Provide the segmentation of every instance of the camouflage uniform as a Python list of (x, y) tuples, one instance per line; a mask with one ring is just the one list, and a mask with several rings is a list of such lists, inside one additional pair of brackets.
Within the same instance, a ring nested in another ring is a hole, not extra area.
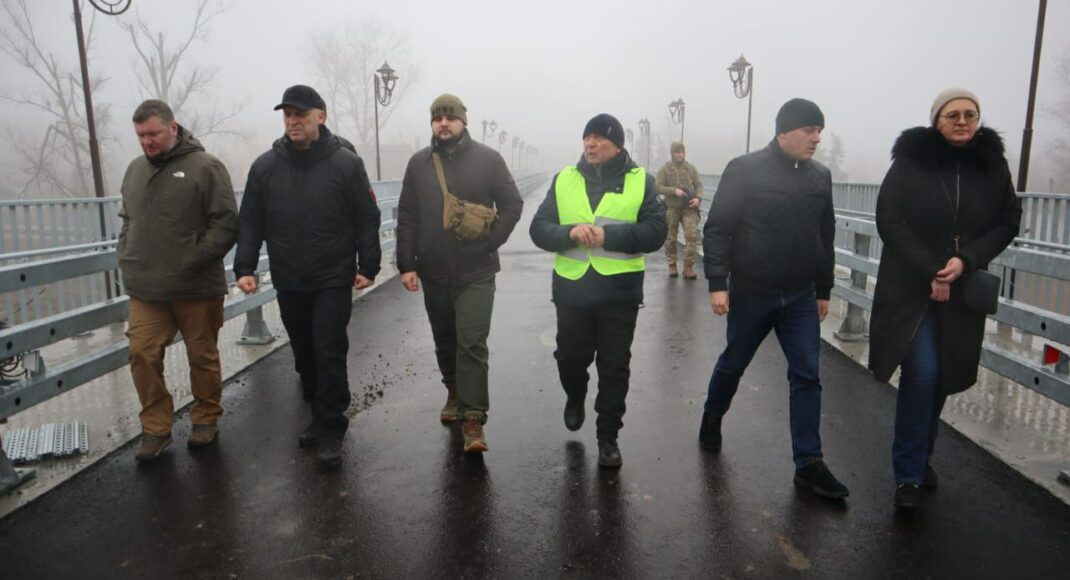
[(700, 218), (700, 210), (687, 207), (689, 198), (680, 198), (673, 194), (674, 189), (679, 188), (691, 192), (691, 196), (701, 199), (703, 192), (702, 182), (695, 167), (686, 160), (678, 163), (671, 159), (658, 172), (656, 178), (657, 190), (665, 199), (668, 233), (665, 245), (666, 255), (670, 268), (670, 273), (675, 275), (677, 259), (677, 237), (679, 224), (683, 224), (685, 241), (684, 258), (685, 272), (693, 269), (699, 241), (698, 230)]

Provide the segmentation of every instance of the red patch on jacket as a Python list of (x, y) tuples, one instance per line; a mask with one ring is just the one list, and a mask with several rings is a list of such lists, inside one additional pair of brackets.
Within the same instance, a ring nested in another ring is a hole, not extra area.
[(377, 198), (374, 191), (372, 187), (369, 187), (368, 191), (369, 195), (373, 201), (377, 203)]

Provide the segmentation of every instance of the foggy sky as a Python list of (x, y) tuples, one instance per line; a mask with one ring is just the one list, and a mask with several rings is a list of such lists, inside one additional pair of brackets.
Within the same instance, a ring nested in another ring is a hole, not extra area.
[[(596, 2), (546, 0), (532, 3), (493, 1), (440, 2), (396, 0), (390, 2), (235, 0), (227, 12), (211, 23), (208, 42), (194, 46), (189, 58), (220, 67), (213, 96), (220, 104), (248, 100), (240, 121), (255, 130), (248, 145), (232, 146), (226, 157), (244, 166), (281, 134), (281, 113), (271, 111), (287, 85), (312, 82), (303, 48), (311, 32), (334, 23), (372, 13), (407, 36), (410, 56), (420, 73), (381, 134), (383, 143), (424, 143), (430, 138), (428, 104), (438, 94), (451, 91), (466, 101), (472, 137), (480, 139), (480, 120), (493, 118), (501, 129), (538, 147), (551, 171), (578, 159), (583, 125), (592, 116), (603, 111), (613, 114), (636, 133), (635, 158), (644, 159), (636, 120), (649, 117), (657, 134), (679, 136), (679, 126), (670, 125), (667, 103), (681, 96), (687, 104), (686, 136), (689, 158), (702, 172), (717, 173), (744, 148), (747, 103), (734, 97), (726, 69), (742, 52), (755, 68), (752, 150), (771, 139), (775, 112), (786, 99), (799, 96), (816, 101), (825, 112), (827, 128), (843, 138), (850, 181), (878, 182), (887, 168), (889, 148), (902, 129), (927, 123), (932, 96), (947, 86), (967, 87), (980, 95), (983, 123), (1004, 133), (1013, 170), (1021, 144), (1037, 10), (1036, 1), (990, 0), (813, 1), (685, 2), (677, 0)], [(112, 147), (113, 164), (122, 167), (138, 152), (128, 118), (139, 100), (127, 35), (102, 17), (92, 71), (111, 78), (94, 99), (112, 105), (118, 146)], [(1053, 71), (1057, 57), (1070, 51), (1070, 2), (1049, 3), (1038, 102), (1041, 108), (1070, 87), (1058, 87)], [(37, 29), (62, 61), (77, 63), (68, 0), (34, 0)], [(141, 14), (153, 26), (178, 33), (189, 26), (194, 1), (133, 0)], [(1048, 141), (1061, 136), (1052, 118), (1038, 111), (1033, 153), (1035, 173)], [(27, 80), (4, 55), (0, 59), (0, 89), (9, 92)], [(0, 114), (5, 127), (34, 115), (7, 103)], [(108, 174), (109, 194), (116, 194), (120, 175)], [(400, 83), (411, 81), (410, 71), (399, 70)], [(360, 152), (374, 166), (374, 151)], [(9, 152), (0, 148), (0, 162), (9, 161)], [(1033, 180), (1031, 190), (1047, 188)]]

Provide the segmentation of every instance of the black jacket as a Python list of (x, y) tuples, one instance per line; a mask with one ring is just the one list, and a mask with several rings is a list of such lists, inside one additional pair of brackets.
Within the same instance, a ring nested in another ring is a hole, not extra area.
[[(902, 361), (927, 308), (939, 308), (937, 317), (941, 384), (947, 394), (959, 392), (975, 384), (986, 317), (967, 309), (962, 301), (962, 285), (972, 272), (985, 268), (1018, 234), (1021, 211), (1004, 154), (1003, 142), (995, 131), (983, 127), (967, 147), (952, 147), (935, 128), (917, 127), (903, 132), (891, 151), (894, 161), (882, 183), (877, 199), (876, 222), (883, 245), (870, 326), (870, 367), (878, 380), (887, 381)], [(965, 264), (964, 276), (951, 285), (951, 299), (943, 304), (930, 301), (932, 278), (957, 254)], [(960, 237), (958, 254), (954, 250), (952, 239), (956, 232)], [(955, 209), (955, 196), (959, 197), (957, 215)]]
[(831, 191), (831, 174), (827, 168), (813, 160), (796, 161), (785, 154), (774, 139), (768, 146), (758, 151), (733, 159), (724, 170), (704, 228), (703, 246), (705, 271), (710, 291), (727, 290), (730, 275), (732, 291), (778, 294), (797, 292), (814, 286), (818, 299), (829, 299), (833, 283), (835, 222)]
[[(644, 272), (627, 273), (610, 276), (603, 276), (590, 267), (582, 278), (573, 282), (554, 273), (552, 279), (552, 296), (555, 304), (581, 308), (624, 303), (642, 304)], [(605, 226), (605, 250), (627, 253), (649, 253), (658, 250), (665, 241), (667, 230), (664, 205), (658, 200), (654, 176), (647, 172), (644, 196), (636, 224), (615, 224)], [(604, 195), (622, 194), (626, 174), (639, 168), (624, 150), (614, 158), (598, 167), (581, 158), (576, 167), (584, 177), (588, 196), (592, 209), (597, 208)], [(531, 223), (529, 233), (536, 246), (549, 252), (562, 252), (577, 246), (568, 236), (573, 226), (560, 224), (555, 191), (557, 175), (555, 175), (548, 192)]]
[[(399, 199), (396, 232), (397, 265), (401, 273), (416, 271), (420, 277), (444, 284), (464, 284), (493, 274), (501, 270), (497, 249), (506, 242), (522, 213), (523, 201), (513, 178), (501, 155), (494, 149), (472, 141), (466, 129), (455, 150), (450, 154), (433, 139), (432, 145), (413, 154), (407, 166)], [(432, 152), (438, 152), (442, 161), (447, 186), (451, 194), (461, 199), (496, 208), (499, 218), (493, 223), (488, 238), (481, 240), (463, 240), (443, 228), (443, 194), (434, 169)]]
[(286, 136), (275, 141), (272, 149), (259, 157), (251, 167), (239, 214), (239, 234), (233, 272), (239, 277), (255, 273), (261, 243), (266, 240), (273, 283), (277, 289), (288, 291), (312, 291), (325, 288), (352, 285), (357, 273), (373, 279), (380, 270), (381, 252), (379, 238), (380, 212), (362, 160), (348, 143), (321, 126), (319, 138), (308, 151), (294, 150)]

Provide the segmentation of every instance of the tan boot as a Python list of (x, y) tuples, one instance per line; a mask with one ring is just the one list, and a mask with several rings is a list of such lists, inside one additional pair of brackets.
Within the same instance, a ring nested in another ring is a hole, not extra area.
[(672, 277), (677, 277), (678, 275), (678, 271), (676, 262), (671, 262), (669, 265), (669, 276)]
[(697, 278), (697, 274), (695, 272), (693, 268), (693, 263), (689, 262), (685, 262), (683, 274), (684, 278), (689, 280), (693, 280)]
[(207, 446), (217, 440), (218, 433), (218, 428), (216, 424), (210, 425), (193, 425), (191, 433), (187, 440), (187, 447), (191, 448)]
[(447, 399), (440, 413), (440, 421), (444, 423), (454, 422), (460, 419), (456, 387), (455, 385), (447, 385)]
[(464, 442), (464, 452), (469, 453), (485, 452), (488, 451), (488, 447), (485, 434), (483, 428), (483, 420), (482, 413), (477, 411), (466, 413), (464, 422), (462, 425), (462, 431)]
[(170, 433), (163, 436), (157, 436), (146, 433), (142, 433), (138, 446), (135, 451), (135, 459), (138, 461), (150, 461), (158, 458), (163, 451), (172, 444), (172, 438)]

